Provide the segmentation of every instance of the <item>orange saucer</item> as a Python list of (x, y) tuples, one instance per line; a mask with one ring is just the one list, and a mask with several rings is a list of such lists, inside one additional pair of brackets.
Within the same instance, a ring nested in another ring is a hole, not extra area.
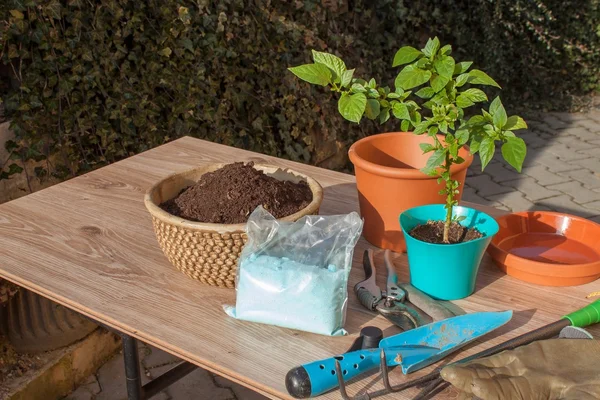
[(533, 211), (508, 214), (496, 219), (500, 227), (499, 231), (494, 237), (487, 250), (497, 265), (509, 275), (527, 282), (548, 286), (573, 286), (588, 283), (600, 278), (600, 225), (580, 217), (554, 212)]

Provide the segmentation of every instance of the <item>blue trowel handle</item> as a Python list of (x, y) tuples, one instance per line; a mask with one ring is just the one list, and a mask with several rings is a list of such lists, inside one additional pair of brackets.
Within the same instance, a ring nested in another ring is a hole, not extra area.
[(335, 359), (339, 361), (344, 381), (347, 381), (361, 374), (378, 367), (380, 363), (380, 348), (359, 350), (313, 362), (294, 368), (287, 373), (286, 378), (286, 387), (290, 395), (298, 399), (313, 397), (320, 395), (338, 386), (338, 380), (335, 368)]

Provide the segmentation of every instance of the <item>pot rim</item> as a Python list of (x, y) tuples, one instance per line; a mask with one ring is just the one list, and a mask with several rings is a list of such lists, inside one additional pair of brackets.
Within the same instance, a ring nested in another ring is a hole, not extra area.
[[(444, 207), (446, 204), (425, 204), (408, 209), (404, 211), (399, 215), (398, 220), (400, 226), (404, 235), (416, 241), (435, 247), (445, 247), (467, 246), (481, 241), (488, 240), (491, 242), (498, 232), (500, 227), (496, 219), (483, 211), (470, 207), (456, 205), (452, 208), (457, 209), (472, 210), (480, 213), (486, 216), (495, 223), (495, 232), (470, 241), (458, 243), (450, 243), (446, 244), (442, 243), (429, 243), (413, 237), (410, 235), (403, 225), (401, 219), (402, 215), (416, 209), (425, 208), (433, 208)], [(408, 242), (407, 244), (407, 252), (408, 250)]]
[[(385, 166), (368, 161), (358, 155), (356, 149), (366, 143), (390, 136), (414, 136), (413, 132), (387, 132), (368, 136), (358, 140), (352, 144), (348, 152), (350, 160), (355, 166), (373, 174), (393, 178), (420, 180), (431, 179), (437, 179), (438, 175), (434, 176), (430, 176), (415, 168), (398, 168)], [(450, 170), (451, 174), (456, 174), (467, 168), (472, 164), (474, 157), (469, 151), (468, 146), (464, 145), (462, 150), (465, 149), (465, 154), (461, 154), (465, 160), (462, 164), (453, 164)], [(438, 138), (443, 140), (445, 136), (437, 134)]]
[[(200, 231), (229, 232), (231, 233), (245, 231), (247, 223), (230, 224), (209, 223), (193, 221), (178, 217), (163, 210), (152, 198), (153, 192), (157, 190), (166, 182), (178, 176), (184, 176), (192, 173), (200, 169), (208, 169), (212, 168), (219, 169), (229, 163), (208, 163), (197, 166), (178, 172), (173, 173), (157, 181), (145, 192), (144, 199), (144, 204), (152, 216), (166, 223), (187, 229), (191, 229)], [(280, 170), (300, 177), (306, 180), (311, 190), (313, 196), (312, 200), (307, 206), (293, 214), (276, 220), (281, 221), (292, 222), (306, 215), (314, 214), (320, 207), (323, 199), (323, 187), (313, 178), (294, 169), (269, 164), (255, 163), (254, 167), (261, 170), (271, 170), (275, 171)]]

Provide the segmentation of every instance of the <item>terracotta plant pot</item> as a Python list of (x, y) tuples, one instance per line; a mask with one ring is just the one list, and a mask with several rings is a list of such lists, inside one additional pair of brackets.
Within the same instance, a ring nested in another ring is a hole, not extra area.
[[(433, 144), (433, 139), (426, 135), (416, 135), (410, 132), (393, 132), (369, 136), (354, 143), (349, 150), (349, 158), (354, 165), (361, 215), (364, 219), (363, 237), (374, 246), (398, 252), (406, 252), (406, 246), (398, 219), (402, 211), (422, 205), (445, 203), (445, 197), (439, 194), (444, 184), (438, 184), (437, 177), (430, 177), (419, 170), (425, 166), (431, 153), (424, 154), (418, 144), (425, 143)], [(460, 182), (458, 200), (460, 200), (468, 166), (473, 162), (473, 157), (466, 148), (462, 148), (458, 154), (466, 161), (451, 168), (452, 178)], [(444, 136), (438, 136), (442, 142)]]

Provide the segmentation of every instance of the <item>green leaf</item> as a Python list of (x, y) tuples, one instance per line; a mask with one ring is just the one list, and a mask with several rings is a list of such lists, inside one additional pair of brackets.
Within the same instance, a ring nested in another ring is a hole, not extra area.
[(361, 93), (351, 94), (343, 93), (338, 102), (338, 110), (343, 117), (348, 120), (352, 122), (359, 123), (364, 113), (366, 108), (367, 100), (365, 94)]
[(482, 113), (484, 117), (484, 119), (491, 123), (492, 121), (493, 123), (493, 119), (492, 115), (485, 110), (482, 110)]
[(454, 71), (455, 65), (455, 61), (452, 57), (448, 56), (444, 56), (437, 59), (434, 63), (434, 67), (440, 76), (448, 77), (446, 78), (451, 79)]
[(490, 77), (484, 72), (476, 69), (469, 71), (469, 78), (468, 82), (474, 84), (478, 84), (494, 86), (500, 88), (500, 86)]
[(393, 106), (392, 111), (394, 116), (399, 119), (409, 120), (410, 116), (408, 108), (406, 104), (398, 102), (395, 102)]
[(470, 126), (471, 126), (483, 123), (485, 122), (485, 117), (481, 115), (474, 115), (468, 120), (467, 125)]
[(466, 108), (475, 104), (468, 96), (462, 93), (457, 96), (456, 101), (456, 105), (461, 108)]
[(379, 92), (375, 89), (369, 87), (367, 90), (368, 95), (372, 98), (379, 98), (380, 96)]
[(471, 66), (474, 63), (470, 61), (466, 61), (464, 62), (460, 62), (455, 65), (454, 72), (455, 75), (462, 74), (466, 72)]
[(487, 96), (482, 90), (475, 88), (470, 88), (461, 93), (463, 96), (467, 96), (467, 98), (474, 102), (479, 102), (486, 101), (488, 100)]
[(313, 59), (316, 64), (321, 64), (329, 68), (334, 72), (336, 77), (341, 80), (342, 75), (346, 68), (344, 61), (335, 55), (323, 52), (312, 50)]
[(380, 102), (374, 99), (368, 99), (367, 102), (365, 110), (365, 114), (369, 119), (373, 120), (379, 116), (380, 112)]
[(494, 140), (486, 136), (481, 142), (479, 147), (479, 151), (482, 167), (482, 172), (492, 159), (495, 152), (495, 145)]
[(434, 89), (433, 89), (430, 87), (424, 87), (415, 93), (418, 97), (425, 99), (431, 98), (435, 93)]
[(384, 108), (380, 111), (379, 118), (379, 123), (382, 124), (383, 124), (389, 120), (390, 116), (390, 112), (389, 108)]
[(23, 168), (20, 166), (14, 163), (13, 163), (9, 165), (8, 175), (18, 174), (22, 172), (23, 172)]
[(427, 120), (420, 122), (415, 128), (415, 129), (413, 133), (415, 134), (418, 135), (425, 133), (430, 125), (431, 125), (431, 122)]
[(368, 87), (372, 89), (375, 89), (376, 85), (376, 80), (373, 78), (371, 78), (368, 83)]
[(364, 93), (368, 90), (361, 85), (357, 83), (353, 83), (351, 87), (351, 91), (357, 93)]
[(439, 130), (437, 126), (432, 126), (428, 128), (428, 135), (433, 136), (437, 135), (437, 134)]
[(507, 115), (505, 110), (502, 104), (499, 96), (497, 96), (492, 102), (489, 107), (489, 111), (493, 118), (493, 123), (498, 129), (502, 129), (506, 125), (507, 121)]
[(410, 121), (408, 120), (403, 120), (401, 124), (401, 131), (406, 132), (407, 132), (410, 127)]
[(440, 92), (447, 85), (450, 80), (450, 78), (443, 76), (435, 74), (434, 73), (431, 79), (431, 86), (435, 93)]
[(444, 55), (449, 55), (451, 53), (452, 49), (451, 45), (445, 45), (440, 49), (440, 53)]
[(438, 38), (434, 37), (433, 39), (430, 38), (427, 42), (425, 46), (426, 47), (422, 49), (422, 51), (427, 57), (433, 58), (437, 52), (440, 47), (440, 43)]
[(467, 128), (461, 128), (457, 130), (456, 129), (455, 134), (454, 134), (457, 140), (458, 144), (462, 146), (463, 145), (468, 142), (470, 134), (469, 129)]
[(435, 151), (430, 157), (427, 161), (426, 166), (421, 170), (425, 173), (429, 175), (433, 174), (438, 167), (444, 163), (446, 154), (446, 149), (440, 148)]
[(412, 62), (423, 55), (422, 52), (413, 47), (409, 46), (406, 46), (399, 49), (396, 53), (394, 57), (392, 66), (395, 67), (400, 65), (407, 64)]
[(420, 143), (419, 145), (424, 154), (425, 154), (434, 150), (435, 150), (435, 146), (432, 145), (428, 143)]
[(387, 96), (388, 99), (397, 99), (401, 97), (401, 95), (397, 93), (392, 93), (394, 92), (390, 93)]
[(456, 79), (455, 87), (459, 87), (463, 86), (467, 82), (469, 78), (469, 74), (468, 73), (464, 73), (464, 74), (459, 75)]
[(523, 163), (526, 156), (526, 145), (523, 139), (516, 137), (509, 137), (506, 142), (502, 145), (501, 152), (504, 159), (520, 173), (521, 172)]
[(9, 11), (12, 16), (17, 19), (20, 20), (24, 19), (24, 15), (21, 11), (14, 9)]
[(438, 124), (440, 131), (444, 133), (448, 133), (448, 124), (446, 120), (442, 121)]
[(332, 73), (330, 69), (326, 66), (322, 64), (305, 64), (300, 66), (288, 68), (291, 72), (299, 78), (305, 81), (310, 83), (319, 85), (326, 86), (331, 83)]
[(169, 47), (165, 47), (165, 48), (159, 51), (158, 54), (165, 57), (170, 57), (171, 53), (172, 55), (172, 51)]
[(423, 84), (429, 80), (432, 72), (420, 69), (413, 65), (408, 65), (399, 73), (395, 81), (395, 86), (407, 90)]
[(342, 87), (348, 87), (350, 84), (352, 80), (353, 74), (355, 70), (356, 69), (350, 69), (352, 70), (347, 70), (342, 73), (341, 79), (341, 83), (340, 83)]
[(521, 117), (517, 116), (512, 116), (507, 119), (507, 121), (505, 125), (504, 125), (503, 129), (508, 130), (510, 130), (527, 129), (527, 125), (526, 123)]

